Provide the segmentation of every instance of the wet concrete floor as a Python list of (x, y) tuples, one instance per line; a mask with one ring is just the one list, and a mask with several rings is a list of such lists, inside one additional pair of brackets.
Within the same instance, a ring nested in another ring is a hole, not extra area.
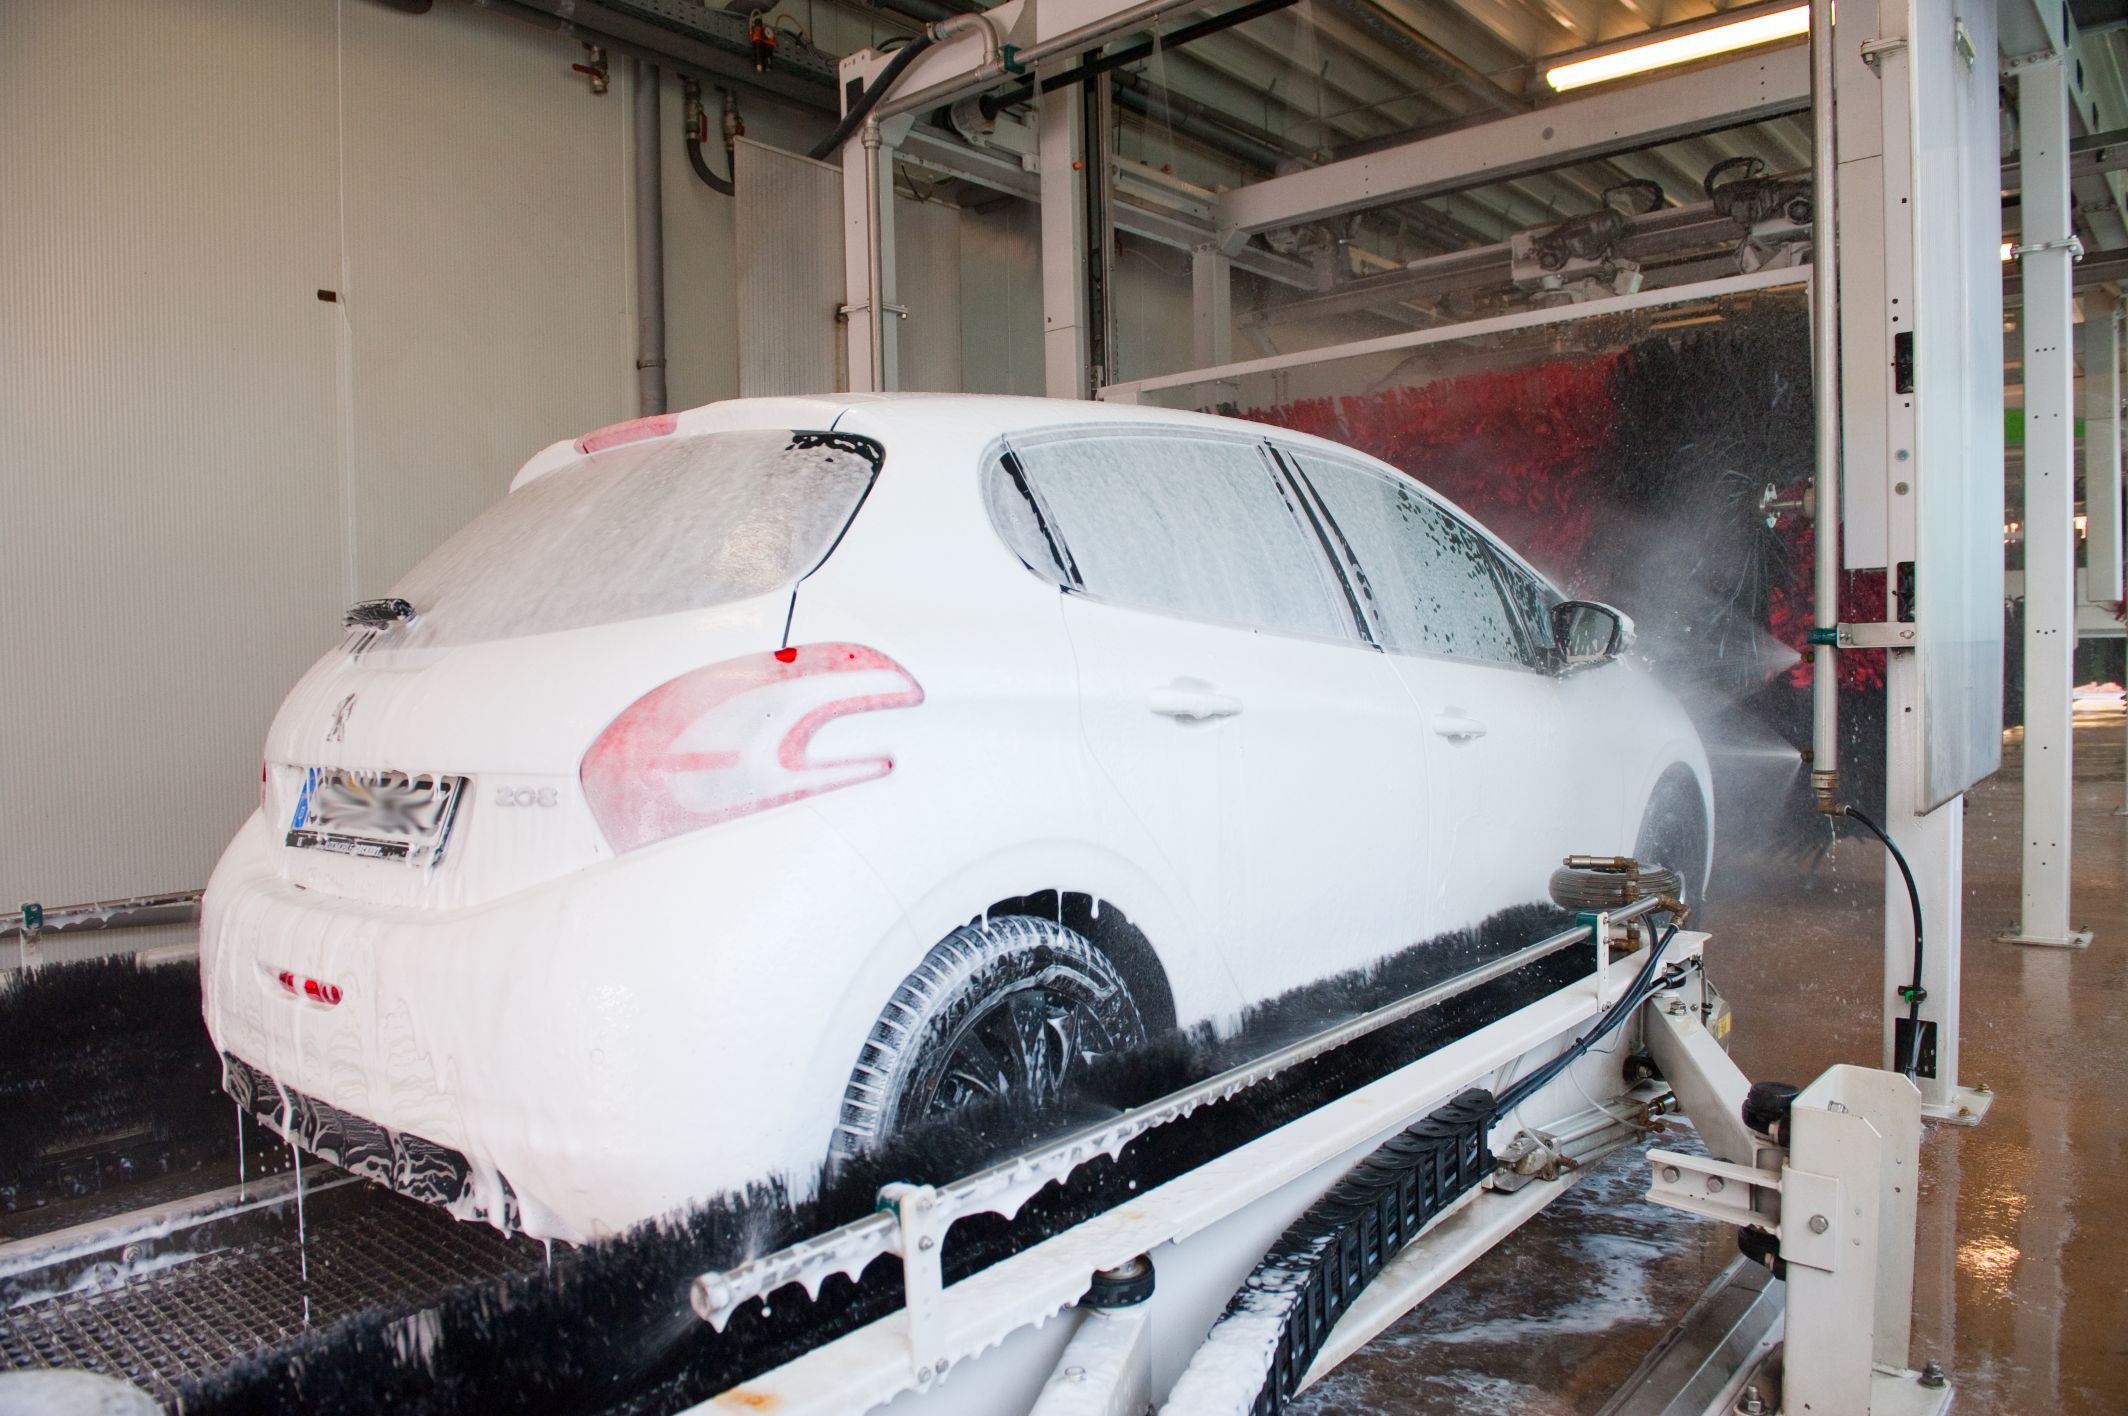
[[(2123, 729), (2117, 717), (2076, 732), (2072, 923), (2095, 932), (2089, 951), (2033, 949), (1996, 942), (2019, 922), (2020, 812), (2019, 747), (2007, 745), (2004, 770), (1970, 793), (1967, 819), (1961, 1082), (1990, 1086), (1996, 1101), (1977, 1128), (1931, 1123), (1924, 1133), (1912, 1361), (1939, 1360), (1957, 1386), (1956, 1411), (2024, 1416), (2128, 1412), (2128, 984), (2128, 817), (2123, 815)], [(1570, 1193), (1289, 1409), (1307, 1416), (1376, 1412), (1563, 1413), (1595, 1411), (1734, 1254), (1733, 1231), (1646, 1204), (1644, 1156), (1630, 1149), (1612, 1156)], [(1882, 849), (1861, 839), (1844, 841), (1819, 861), (1719, 874), (1704, 923), (1715, 935), (1709, 969), (1736, 1008), (1732, 1054), (1750, 1077), (1806, 1083), (1835, 1062), (1880, 1063)], [(1731, 814), (1724, 835), (1749, 829)]]

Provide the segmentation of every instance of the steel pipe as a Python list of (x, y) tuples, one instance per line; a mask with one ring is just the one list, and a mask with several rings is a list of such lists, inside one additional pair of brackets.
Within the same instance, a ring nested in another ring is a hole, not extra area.
[(633, 123), (633, 162), (637, 336), (636, 362), (639, 417), (663, 413), (668, 405), (662, 204), (661, 81), (659, 67), (639, 58), (634, 65)]
[[(27, 904), (10, 917), (0, 917), (0, 939), (36, 933), (53, 934), (146, 927), (197, 922), (202, 891), (189, 891), (124, 898), (47, 908), (33, 903)], [(37, 922), (28, 922), (33, 914)]]
[(1834, 83), (1833, 0), (1812, 0), (1810, 30), (1814, 200), (1812, 259), (1813, 388), (1816, 422), (1815, 606), (1813, 644), (1813, 698), (1812, 787), (1817, 809), (1830, 815), (1838, 812), (1838, 702), (1835, 637), (1839, 620), (1841, 480), (1839, 349), (1836, 204), (1837, 162)]

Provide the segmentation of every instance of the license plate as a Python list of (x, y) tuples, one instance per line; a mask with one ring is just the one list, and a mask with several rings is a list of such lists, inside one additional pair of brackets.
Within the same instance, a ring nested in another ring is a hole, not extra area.
[(313, 768), (308, 770), (284, 843), (289, 847), (314, 849), (363, 858), (397, 860), (416, 865), (433, 865), (441, 860), (466, 778), (434, 774)]

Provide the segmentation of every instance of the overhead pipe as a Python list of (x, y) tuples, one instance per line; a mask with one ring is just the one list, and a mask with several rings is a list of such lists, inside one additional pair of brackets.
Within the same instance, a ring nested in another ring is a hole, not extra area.
[(1815, 614), (1810, 640), (1813, 656), (1813, 726), (1811, 783), (1817, 809), (1829, 815), (1842, 814), (1838, 801), (1838, 692), (1836, 664), (1840, 585), (1841, 454), (1836, 201), (1837, 165), (1834, 88), (1833, 0), (1811, 0), (1810, 35), (1812, 86), (1814, 211), (1812, 253), (1813, 385), (1816, 419)]
[(661, 78), (658, 67), (639, 58), (634, 65), (633, 158), (637, 324), (636, 368), (639, 417), (664, 413), (667, 407), (666, 346), (662, 191)]

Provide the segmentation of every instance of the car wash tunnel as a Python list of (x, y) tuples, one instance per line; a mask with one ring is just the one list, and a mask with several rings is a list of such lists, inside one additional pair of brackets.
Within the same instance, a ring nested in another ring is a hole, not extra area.
[(916, 1413), (1059, 1416), (1602, 1412), (1602, 1416), (2043, 1416), (2128, 1410), (2128, 1180), (2128, 792), (2121, 417), (2128, 246), (2128, 5), (2112, 0), (901, 0), (0, 0), (0, 120), (11, 137), (0, 272), (0, 1413)]

